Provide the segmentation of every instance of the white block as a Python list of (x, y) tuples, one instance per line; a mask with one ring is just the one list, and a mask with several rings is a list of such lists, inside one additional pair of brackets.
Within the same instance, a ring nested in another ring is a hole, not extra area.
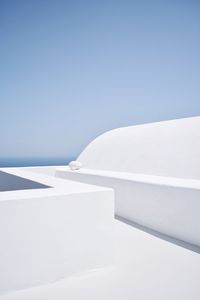
[[(108, 189), (85, 185), (81, 184), (82, 192), (79, 183), (72, 183), (73, 187), (77, 186), (77, 192), (67, 192), (67, 188), (59, 189), (56, 194), (56, 188), (48, 189), (41, 191), (35, 190), (12, 192), (2, 192), (0, 199), (0, 293), (16, 289), (23, 289), (31, 286), (54, 281), (64, 277), (90, 269), (101, 267), (112, 263), (112, 247), (114, 208), (113, 191)], [(69, 187), (72, 182), (64, 181)], [(23, 196), (29, 193), (28, 197)]]

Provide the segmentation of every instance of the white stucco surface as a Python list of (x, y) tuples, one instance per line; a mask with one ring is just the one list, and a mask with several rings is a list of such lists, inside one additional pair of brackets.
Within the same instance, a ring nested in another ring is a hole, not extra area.
[(200, 247), (200, 221), (199, 217), (200, 203), (200, 180), (179, 179), (175, 178), (165, 177), (123, 173), (104, 171), (89, 170), (83, 169), (75, 172), (71, 171), (66, 167), (57, 168), (56, 176), (70, 180), (93, 184), (113, 188), (115, 192), (115, 213), (119, 216), (136, 223), (185, 242)]
[(118, 221), (115, 221), (115, 240), (116, 250), (114, 256), (115, 262), (114, 266), (90, 272), (83, 272), (69, 278), (50, 284), (45, 285), (0, 296), (0, 300), (56, 300), (54, 299), (64, 300), (68, 299), (73, 300), (131, 300), (135, 299), (140, 300), (199, 300), (200, 298), (200, 287), (199, 283), (200, 271), (200, 255), (196, 253), (160, 239)]
[[(23, 168), (19, 169), (7, 169), (11, 173), (52, 186), (52, 189), (5, 192), (0, 193), (0, 235), (1, 239), (0, 258), (0, 286), (2, 291), (25, 288), (42, 283), (50, 283), (40, 286), (0, 295), (0, 300), (42, 300), (65, 299), (76, 300), (83, 299), (148, 300), (178, 300), (200, 300), (199, 278), (200, 274), (200, 255), (118, 221), (113, 221), (113, 192), (111, 188), (115, 191), (115, 213), (119, 216), (178, 240), (200, 249), (200, 223), (199, 219), (200, 201), (200, 150), (200, 117), (169, 121), (117, 129), (101, 136), (91, 143), (78, 158), (84, 167), (74, 172), (65, 166)], [(113, 235), (115, 248), (111, 248)]]
[(136, 173), (174, 177), (200, 179), (200, 117), (193, 117), (191, 118), (179, 119), (161, 122), (119, 128), (108, 132), (98, 137), (88, 145), (84, 151), (80, 155), (77, 160), (81, 162), (84, 168), (88, 169), (103, 170), (107, 170), (121, 172)]
[(114, 211), (114, 202), (113, 191), (110, 189), (68, 181), (40, 174), (30, 172), (17, 168), (15, 169), (2, 169), (2, 170), (18, 176), (51, 186), (52, 188), (42, 189), (10, 191), (0, 192), (0, 294), (9, 292), (13, 290), (22, 289), (50, 282), (84, 271), (103, 267), (113, 263), (113, 233)]
[(119, 216), (138, 224), (193, 245), (200, 247), (200, 223), (198, 213), (200, 205), (200, 117), (188, 118), (120, 128), (110, 131), (102, 135), (90, 143), (77, 159), (84, 166), (79, 170), (73, 172), (67, 167), (57, 168), (56, 175), (58, 177), (91, 184), (113, 188), (115, 191), (115, 213)]

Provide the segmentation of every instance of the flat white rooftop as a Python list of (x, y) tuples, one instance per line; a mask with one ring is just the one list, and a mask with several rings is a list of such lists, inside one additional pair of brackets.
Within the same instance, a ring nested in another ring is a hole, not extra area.
[(200, 255), (196, 253), (168, 242), (160, 239), (126, 224), (116, 220), (115, 223), (115, 237), (116, 249), (115, 256), (116, 262), (115, 266), (80, 274), (54, 283), (2, 295), (0, 300), (56, 300), (54, 299), (64, 300), (68, 299), (73, 300), (81, 300), (85, 299), (90, 300), (131, 300), (135, 299), (140, 300), (200, 300), (200, 286), (199, 282), (200, 274)]

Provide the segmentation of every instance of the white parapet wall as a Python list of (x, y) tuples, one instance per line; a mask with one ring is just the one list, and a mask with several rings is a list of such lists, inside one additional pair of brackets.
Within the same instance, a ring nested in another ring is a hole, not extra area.
[(200, 183), (194, 180), (190, 181), (190, 185), (184, 186), (185, 181), (180, 181), (169, 178), (164, 183), (163, 178), (157, 178), (154, 176), (140, 176), (136, 174), (135, 176), (124, 176), (120, 175), (112, 172), (92, 174), (87, 170), (73, 172), (65, 168), (59, 168), (57, 171), (57, 176), (65, 179), (109, 187), (115, 189), (115, 214), (120, 217), (128, 221), (138, 224), (156, 231), (163, 234), (193, 245), (199, 247), (200, 252), (200, 221), (199, 217), (200, 203)]
[(50, 188), (40, 189), (32, 189), (0, 192), (0, 293), (10, 292), (12, 290), (21, 289), (50, 282), (78, 273), (88, 270), (99, 268), (112, 264), (113, 260), (113, 240), (114, 202), (113, 190), (59, 179), (48, 176), (25, 171), (18, 169), (5, 169), (6, 172), (50, 186)]
[(72, 171), (68, 167), (57, 168), (56, 176), (76, 181), (109, 187), (115, 189), (115, 211), (117, 215), (132, 222), (146, 227), (193, 245), (200, 247), (200, 223), (198, 214), (200, 206), (200, 117), (188, 118), (141, 125), (133, 126), (112, 130), (102, 135), (90, 143), (77, 159), (84, 166), (80, 170)]

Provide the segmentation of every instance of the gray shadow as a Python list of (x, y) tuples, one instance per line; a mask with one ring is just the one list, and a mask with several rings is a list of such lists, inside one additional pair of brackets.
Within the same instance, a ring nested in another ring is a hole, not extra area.
[(200, 254), (200, 247), (196, 245), (192, 244), (186, 242), (169, 236), (165, 234), (163, 234), (157, 231), (141, 225), (132, 221), (130, 221), (125, 218), (115, 215), (115, 217), (116, 219), (125, 223), (136, 228), (154, 236), (171, 243), (175, 244), (179, 246)]
[(40, 189), (51, 188), (51, 187), (34, 181), (24, 178), (7, 173), (3, 171), (0, 171), (0, 192), (7, 191), (25, 190), (30, 189)]

